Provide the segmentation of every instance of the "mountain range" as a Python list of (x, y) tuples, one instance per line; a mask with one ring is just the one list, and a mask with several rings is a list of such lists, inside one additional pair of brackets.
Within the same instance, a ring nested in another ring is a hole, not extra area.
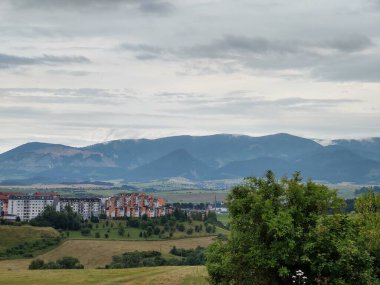
[(2, 184), (33, 183), (52, 183), (84, 181), (104, 181), (116, 179), (127, 181), (145, 181), (175, 177), (182, 177), (197, 181), (235, 178), (263, 175), (267, 169), (273, 170), (277, 176), (290, 175), (295, 171), (301, 171), (303, 177), (333, 183), (344, 182), (380, 184), (380, 138), (373, 138), (365, 140), (334, 140), (328, 146), (324, 146), (313, 140), (282, 133), (258, 137), (222, 134), (206, 136), (178, 136), (155, 139), (135, 139), (117, 140), (79, 148), (62, 145), (36, 142), (28, 143), (17, 147), (0, 155), (0, 180)]

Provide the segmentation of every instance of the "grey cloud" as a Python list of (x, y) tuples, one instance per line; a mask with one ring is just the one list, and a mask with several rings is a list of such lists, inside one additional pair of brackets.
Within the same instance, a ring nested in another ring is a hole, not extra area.
[(50, 65), (61, 64), (84, 63), (88, 63), (92, 62), (87, 58), (82, 56), (60, 56), (46, 55), (35, 57), (31, 57), (17, 56), (5, 54), (0, 54), (0, 68), (9, 68), (17, 66), (36, 65)]
[(326, 41), (327, 47), (338, 50), (344, 52), (352, 52), (361, 51), (371, 47), (375, 45), (374, 44), (371, 39), (364, 35), (348, 35), (344, 36), (340, 36), (330, 40)]
[(323, 81), (348, 81), (371, 82), (380, 82), (380, 55), (375, 54), (373, 55), (357, 56), (353, 57), (337, 58), (332, 59), (330, 63), (319, 66), (312, 70), (312, 75), (313, 77)]
[(153, 0), (63, 0), (13, 0), (9, 3), (16, 9), (52, 9), (57, 10), (57, 9), (89, 11), (94, 10), (101, 10), (105, 11), (110, 10), (135, 7), (142, 12), (159, 15), (167, 15), (171, 13), (175, 10), (175, 6), (171, 3), (167, 1)]
[(118, 90), (108, 89), (82, 88), (80, 89), (55, 89), (33, 88), (0, 88), (0, 95), (4, 101), (5, 100), (19, 104), (24, 103), (24, 104), (35, 103), (40, 104), (63, 103), (67, 104), (69, 103), (93, 105), (101, 104), (102, 105), (117, 105), (123, 102), (129, 102), (134, 101), (138, 98), (133, 91), (125, 89)]
[(236, 57), (236, 56), (240, 57), (247, 54), (262, 54), (274, 52), (275, 53), (295, 53), (297, 50), (296, 45), (292, 45), (291, 43), (286, 43), (278, 41), (271, 41), (262, 37), (253, 37), (251, 38), (243, 36), (231, 35), (226, 35), (222, 38), (214, 41), (208, 44), (182, 48), (182, 52), (186, 55), (193, 57)]
[(207, 44), (199, 44), (191, 46), (183, 46), (176, 48), (165, 48), (153, 45), (145, 44), (135, 44), (125, 43), (121, 45), (121, 48), (127, 50), (140, 54), (148, 54), (155, 58), (164, 58), (169, 56), (187, 58), (211, 58), (234, 59), (243, 58), (247, 56), (271, 56), (276, 55), (280, 56), (303, 55), (307, 55), (313, 57), (317, 57), (321, 56), (316, 49), (332, 49), (343, 53), (348, 52), (355, 52), (364, 50), (374, 45), (370, 38), (364, 35), (350, 35), (335, 37), (327, 40), (311, 41), (287, 40), (288, 41), (274, 40), (262, 37), (248, 37), (240, 35), (235, 35), (227, 34), (220, 38), (214, 40)]
[(172, 4), (168, 2), (162, 1), (148, 0), (144, 0), (146, 1), (138, 1), (140, 10), (147, 13), (151, 13), (155, 14), (166, 15), (170, 14), (175, 10), (175, 6)]
[(89, 72), (81, 70), (64, 70), (56, 69), (54, 70), (48, 70), (47, 73), (59, 75), (79, 76), (86, 76), (91, 74), (91, 72)]
[(123, 43), (125, 44), (121, 44), (119, 48), (123, 50), (130, 51), (134, 52), (136, 54), (136, 58), (141, 60), (154, 59), (160, 58), (162, 59), (167, 52), (166, 50), (157, 46), (144, 44), (137, 44)]
[[(195, 70), (197, 75), (220, 73), (231, 73), (242, 72), (242, 68), (253, 70), (279, 71), (286, 70), (301, 70), (306, 75), (326, 80), (369, 81), (380, 81), (378, 66), (379, 51), (373, 41), (365, 35), (342, 35), (327, 39), (322, 39), (311, 41), (289, 40), (285, 41), (273, 40), (261, 37), (250, 37), (234, 35), (226, 35), (221, 38), (214, 40), (207, 44), (199, 44), (191, 46), (170, 47), (166, 48), (154, 45), (142, 44), (121, 44), (122, 49), (133, 53), (137, 59), (144, 60), (157, 59), (165, 61), (175, 61), (190, 62), (184, 66), (185, 70), (177, 73), (180, 75), (195, 74), (190, 70)], [(373, 47), (372, 53), (364, 52)]]
[(276, 113), (283, 111), (300, 111), (302, 112), (310, 110), (321, 109), (325, 110), (342, 104), (349, 104), (361, 102), (360, 100), (344, 99), (312, 99), (293, 97), (275, 100), (268, 100), (262, 97), (234, 96), (225, 96), (227, 97), (211, 99), (203, 101), (192, 101), (190, 100), (186, 102), (186, 109), (190, 109), (194, 112), (213, 114), (240, 116), (244, 117), (249, 114), (256, 113), (256, 115), (261, 114), (261, 113), (266, 116), (271, 112)]

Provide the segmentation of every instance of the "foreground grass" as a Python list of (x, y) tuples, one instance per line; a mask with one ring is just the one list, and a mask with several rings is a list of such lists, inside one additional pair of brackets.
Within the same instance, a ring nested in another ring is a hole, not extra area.
[(26, 225), (24, 226), (18, 226), (0, 225), (0, 251), (4, 251), (8, 248), (21, 244), (25, 242), (32, 242), (46, 238), (51, 237), (55, 237), (59, 236), (59, 232), (54, 229), (49, 227), (34, 227)]
[(0, 270), (0, 284), (22, 285), (26, 284), (31, 285), (65, 285), (70, 284), (75, 285), (100, 284), (104, 285), (131, 284), (140, 284), (185, 285), (196, 284), (198, 285), (207, 284), (207, 273), (204, 266), (165, 266), (161, 267), (150, 267), (126, 269), (100, 270), (93, 269), (75, 270), (42, 270), (44, 271), (34, 270), (8, 271)]
[[(120, 241), (98, 240), (68, 240), (56, 248), (35, 258), (43, 259), (45, 261), (55, 261), (65, 256), (70, 256), (78, 258), (85, 268), (92, 268), (103, 267), (112, 261), (112, 256), (121, 254), (125, 252), (129, 252), (137, 250), (142, 251), (154, 250), (162, 252), (164, 254), (169, 253), (170, 249), (174, 246), (178, 248), (184, 248), (188, 249), (195, 248), (198, 246), (206, 247), (213, 242), (213, 237), (199, 237), (197, 238), (191, 238), (172, 240), (150, 241)], [(18, 259), (16, 260), (6, 260), (0, 261), (0, 270), (20, 270), (27, 269), (32, 259)]]

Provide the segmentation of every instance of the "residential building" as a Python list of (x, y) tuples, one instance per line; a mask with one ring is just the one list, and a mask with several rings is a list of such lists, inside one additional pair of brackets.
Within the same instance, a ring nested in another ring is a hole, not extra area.
[(111, 218), (116, 217), (140, 217), (146, 214), (150, 218), (162, 216), (172, 213), (172, 208), (165, 206), (165, 200), (161, 198), (156, 198), (152, 195), (148, 195), (144, 193), (121, 193), (123, 194), (111, 197), (105, 201), (105, 210), (107, 217)]
[(8, 202), (8, 208), (7, 215), (14, 215), (20, 217), (20, 221), (27, 221), (34, 218), (40, 214), (48, 205), (59, 211), (59, 197), (55, 196), (47, 195), (10, 195)]
[(64, 211), (65, 207), (70, 206), (73, 211), (74, 212), (80, 214), (84, 219), (88, 219), (92, 216), (98, 217), (101, 211), (101, 199), (99, 198), (60, 198), (60, 206), (59, 204), (60, 211)]

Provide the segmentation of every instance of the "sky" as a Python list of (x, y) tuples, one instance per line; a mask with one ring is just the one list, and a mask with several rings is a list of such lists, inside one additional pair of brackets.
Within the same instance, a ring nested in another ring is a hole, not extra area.
[(327, 141), (338, 138), (363, 139), (380, 135), (380, 0), (334, 0), (306, 1), (238, 0), (231, 1), (213, 0), (184, 0), (178, 1), (152, 0), (1, 0), (0, 5), (0, 153), (27, 142), (38, 141), (83, 146), (116, 139), (137, 138), (154, 138), (184, 134), (197, 135), (224, 133), (258, 136), (282, 132)]

